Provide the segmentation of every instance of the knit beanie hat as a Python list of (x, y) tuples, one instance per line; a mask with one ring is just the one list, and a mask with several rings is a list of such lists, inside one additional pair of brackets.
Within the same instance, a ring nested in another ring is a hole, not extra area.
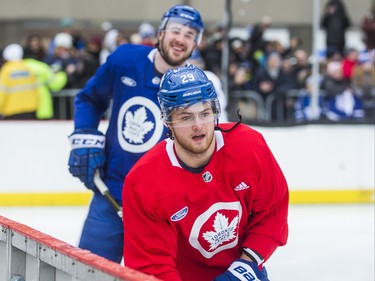
[(22, 49), (21, 45), (17, 44), (13, 43), (15, 44), (11, 44), (4, 48), (3, 53), (3, 58), (7, 61), (17, 61), (22, 60), (23, 56), (23, 47)]

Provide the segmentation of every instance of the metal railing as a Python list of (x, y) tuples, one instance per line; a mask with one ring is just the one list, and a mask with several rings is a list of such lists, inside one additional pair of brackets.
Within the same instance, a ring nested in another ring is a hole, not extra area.
[(305, 91), (297, 89), (293, 89), (283, 93), (279, 92), (271, 93), (265, 98), (258, 92), (250, 90), (238, 90), (230, 92), (230, 111), (234, 112), (238, 108), (244, 107), (243, 104), (249, 103), (253, 103), (254, 107), (252, 108), (256, 113), (247, 118), (245, 113), (244, 121), (252, 123), (252, 122), (266, 124), (274, 124), (291, 123), (295, 122), (294, 117), (294, 99), (305, 94)]
[[(77, 88), (73, 88), (75, 89), (65, 89), (58, 92), (56, 92), (52, 93), (53, 102), (54, 106), (54, 119), (65, 120), (69, 120), (73, 119), (74, 115), (74, 100), (76, 96), (81, 89)], [(108, 119), (111, 112), (112, 102), (112, 100), (108, 110), (107, 111), (104, 116), (105, 119)]]
[(0, 281), (108, 281), (160, 281), (159, 279), (118, 264), (96, 255), (86, 250), (80, 249), (38, 231), (27, 226), (0, 216)]
[[(285, 110), (284, 103), (285, 99), (289, 99), (301, 95), (301, 90), (291, 90), (282, 95), (278, 93), (269, 94), (265, 100), (258, 92), (249, 90), (237, 90), (230, 93), (229, 110), (236, 111), (239, 106), (238, 102), (242, 102), (243, 105), (250, 103), (254, 105), (251, 109), (252, 112), (242, 112), (244, 115), (244, 120), (262, 123), (269, 123), (273, 122), (280, 123), (287, 121), (291, 122), (292, 120), (285, 120), (284, 116)], [(55, 119), (69, 120), (73, 119), (74, 111), (74, 98), (81, 89), (66, 89), (53, 93), (52, 95), (54, 102)], [(109, 109), (105, 116), (108, 118), (110, 113)], [(276, 110), (274, 113), (272, 109), (275, 105)]]
[[(229, 93), (228, 104), (227, 110), (230, 121), (234, 121), (237, 120), (236, 112), (237, 112), (238, 107), (245, 123), (256, 123), (262, 125), (287, 125), (302, 124), (296, 120), (294, 115), (295, 111), (295, 101), (300, 97), (306, 96), (306, 91), (303, 89), (291, 89), (284, 93), (280, 92), (271, 93), (265, 98), (258, 92), (250, 90), (234, 90)], [(72, 120), (74, 115), (74, 98), (81, 89), (65, 89), (63, 90), (52, 94), (54, 105), (54, 109), (55, 119)], [(104, 116), (105, 120), (109, 118), (111, 111), (112, 103)], [(371, 117), (358, 122), (370, 123), (374, 123)], [(328, 122), (319, 119), (313, 122)], [(324, 92), (320, 93), (324, 96)]]
[(77, 94), (80, 90), (81, 89), (65, 89), (58, 92), (56, 92), (52, 93), (53, 102), (54, 106), (54, 119), (58, 119), (67, 120), (73, 119), (74, 109), (74, 99)]

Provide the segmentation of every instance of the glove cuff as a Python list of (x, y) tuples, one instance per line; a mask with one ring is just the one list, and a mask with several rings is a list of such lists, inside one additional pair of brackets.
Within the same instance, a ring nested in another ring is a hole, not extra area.
[(71, 135), (68, 138), (71, 144), (72, 149), (87, 148), (99, 148), (103, 149), (105, 146), (105, 136), (100, 132), (96, 130), (91, 133), (85, 133), (79, 130), (77, 131), (76, 131)]
[(255, 251), (254, 251), (249, 248), (243, 248), (243, 253), (256, 263), (257, 265), (261, 265), (264, 261), (264, 258), (259, 254)]

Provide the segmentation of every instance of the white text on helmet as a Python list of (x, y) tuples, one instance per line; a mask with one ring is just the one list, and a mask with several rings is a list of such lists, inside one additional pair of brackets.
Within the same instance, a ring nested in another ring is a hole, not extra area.
[(189, 20), (194, 20), (194, 17), (191, 16), (187, 14), (181, 13), (180, 16), (184, 18), (191, 19)]
[(183, 97), (191, 96), (194, 95), (202, 93), (201, 92), (201, 90), (196, 90), (196, 91), (185, 93), (184, 92)]

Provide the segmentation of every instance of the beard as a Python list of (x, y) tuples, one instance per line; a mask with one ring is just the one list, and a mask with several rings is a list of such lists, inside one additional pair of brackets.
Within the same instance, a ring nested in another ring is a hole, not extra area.
[(176, 134), (175, 134), (172, 129), (174, 139), (185, 152), (185, 153), (193, 155), (197, 155), (206, 153), (208, 151), (214, 140), (214, 131), (205, 134), (206, 136), (206, 141), (200, 145), (199, 146), (195, 145), (194, 144), (192, 140), (181, 138)]
[(185, 62), (191, 55), (193, 50), (192, 50), (184, 55), (182, 58), (178, 59), (173, 58), (171, 55), (170, 56), (168, 50), (167, 46), (164, 45), (164, 40), (161, 40), (158, 44), (158, 49), (161, 56), (168, 65), (175, 67), (180, 66), (185, 63)]

